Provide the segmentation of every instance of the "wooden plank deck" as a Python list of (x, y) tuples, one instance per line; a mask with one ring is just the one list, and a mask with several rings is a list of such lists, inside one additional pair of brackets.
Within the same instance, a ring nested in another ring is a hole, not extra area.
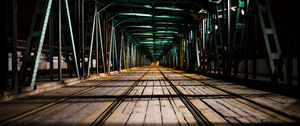
[[(54, 90), (6, 102), (0, 102), (0, 124), (6, 120), (14, 120), (7, 125), (90, 125), (96, 120), (119, 98), (134, 84), (136, 80), (140, 79), (136, 86), (132, 90), (114, 110), (110, 112), (109, 116), (103, 124), (109, 126), (114, 125), (148, 125), (183, 126), (198, 125), (196, 120), (185, 104), (180, 100), (180, 96), (176, 94), (169, 82), (164, 79), (164, 77), (157, 68), (151, 68), (149, 72), (142, 78), (143, 73), (148, 71), (147, 67), (135, 69), (125, 72), (84, 82)], [(194, 74), (187, 74), (183, 72), (164, 68), (159, 68), (177, 89), (184, 94), (197, 110), (208, 120), (211, 125), (221, 126), (240, 125), (295, 125), (299, 124), (300, 116), (300, 104), (298, 100), (281, 95), (249, 88), (247, 87), (217, 80)]]

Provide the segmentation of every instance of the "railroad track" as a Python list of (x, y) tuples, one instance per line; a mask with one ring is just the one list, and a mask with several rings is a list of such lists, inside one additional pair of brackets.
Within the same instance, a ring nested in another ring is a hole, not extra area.
[(90, 125), (93, 126), (103, 125), (105, 122), (110, 116), (119, 106), (128, 96), (130, 93), (138, 84), (146, 74), (150, 71), (151, 67), (150, 67), (147, 72), (146, 72), (137, 80), (120, 96), (115, 100), (114, 101), (98, 118)]
[(199, 125), (204, 126), (210, 126), (212, 125), (207, 119), (193, 104), (188, 98), (188, 97), (183, 94), (169, 79), (170, 78), (166, 77), (164, 73), (157, 67), (157, 68), (163, 76), (166, 82), (167, 81), (169, 83), (172, 88), (176, 93), (180, 99), (188, 109), (194, 117)]
[(14, 122), (23, 118), (32, 114), (39, 112), (43, 110), (51, 107), (55, 105), (63, 102), (73, 97), (75, 97), (81, 94), (85, 93), (94, 89), (100, 86), (114, 81), (120, 79), (118, 78), (110, 78), (109, 80), (98, 84), (91, 87), (80, 90), (70, 95), (60, 98), (59, 99), (44, 105), (42, 105), (34, 109), (29, 110), (24, 112), (8, 118), (0, 121), (0, 125), (8, 125), (14, 123)]
[[(138, 75), (133, 81), (130, 85), (121, 95), (114, 96), (111, 98), (115, 98), (105, 109), (95, 120), (93, 119), (91, 124), (92, 126), (97, 125), (101, 125), (105, 124), (107, 120), (111, 118), (113, 114), (126, 99), (135, 97), (138, 98), (146, 98), (153, 97), (153, 95), (149, 95), (133, 96), (130, 95), (133, 91), (135, 87), (137, 87), (140, 82), (145, 80), (143, 79), (148, 72), (154, 67), (149, 67), (149, 69)], [(158, 95), (155, 97), (178, 97), (181, 101), (193, 116), (199, 125), (204, 126), (208, 126), (213, 125), (208, 119), (207, 117), (203, 115), (201, 111), (194, 105), (190, 99), (193, 95), (193, 98), (195, 95), (184, 94), (180, 89), (176, 83), (169, 79), (168, 73), (164, 73), (162, 69), (156, 68), (163, 77), (163, 80), (167, 82), (175, 93), (171, 95)], [(110, 80), (101, 83), (88, 88), (83, 89), (79, 91), (68, 96), (64, 97), (52, 102), (41, 106), (35, 109), (31, 110), (25, 112), (4, 120), (0, 121), (0, 125), (7, 125), (12, 124), (17, 121), (30, 115), (41, 111), (72, 98), (80, 97), (80, 94), (90, 91), (102, 85), (104, 85), (113, 81), (118, 80), (118, 78), (110, 78)], [(281, 115), (296, 121), (299, 122), (299, 118), (288, 115), (288, 114), (273, 109), (267, 106), (257, 103), (256, 102), (234, 93), (220, 88), (195, 78), (190, 77), (181, 73), (176, 72), (172, 69), (167, 69), (167, 70), (180, 75), (189, 79), (198, 81), (204, 84), (204, 85), (215, 89), (227, 93), (224, 97), (227, 97), (227, 94), (232, 97), (236, 98), (240, 98), (256, 105), (265, 109), (272, 111), (277, 114)], [(205, 98), (211, 95), (198, 95), (195, 97), (201, 97)], [(212, 94), (211, 97), (215, 97)]]
[[(136, 87), (145, 75), (149, 72), (151, 68), (146, 72), (136, 81), (119, 97), (98, 117), (91, 125), (92, 126), (96, 126), (105, 124), (106, 121), (112, 114), (120, 105), (126, 98), (131, 97), (129, 96), (128, 96), (132, 90)], [(176, 88), (176, 87), (164, 74), (164, 73), (157, 68), (160, 72), (166, 81), (170, 84), (172, 88), (176, 93), (176, 97), (179, 97), (180, 99), (188, 109), (197, 121), (199, 125), (204, 126), (210, 126), (212, 125), (191, 102), (180, 90)]]
[[(299, 122), (296, 124), (300, 125), (300, 118), (296, 117), (297, 116), (290, 115), (281, 111), (275, 109), (270, 107), (257, 102), (250, 99), (244, 97), (238, 94), (228, 91), (212, 85), (204, 81), (187, 76), (181, 73), (177, 72), (172, 69), (167, 69), (173, 72), (183, 76), (192, 80), (194, 80), (200, 82), (206, 86), (219, 90), (228, 94), (234, 97), (239, 98), (251, 103), (260, 107), (271, 111), (277, 114), (284, 116), (297, 122)], [(165, 75), (164, 76), (165, 78)]]

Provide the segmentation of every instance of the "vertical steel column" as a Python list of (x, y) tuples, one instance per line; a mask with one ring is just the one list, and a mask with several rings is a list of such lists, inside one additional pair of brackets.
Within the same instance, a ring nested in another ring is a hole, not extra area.
[[(202, 39), (201, 50), (201, 59), (200, 57), (201, 61), (201, 66), (200, 71), (206, 72), (205, 67), (205, 57), (206, 43), (206, 24), (205, 26), (206, 22), (206, 19), (203, 19), (202, 22), (202, 33), (201, 31), (202, 35)], [(224, 65), (224, 62), (223, 63)]]
[(49, 24), (49, 54), (48, 58), (50, 63), (50, 74), (49, 72), (50, 76), (50, 81), (53, 81), (54, 80), (53, 71), (53, 14), (55, 13), (51, 12), (50, 11)]
[(134, 66), (135, 59), (134, 58), (134, 53), (133, 44), (131, 44), (131, 48), (130, 57), (130, 65), (132, 69)]
[(172, 68), (176, 67), (176, 51), (175, 46), (172, 50), (172, 54), (173, 62), (172, 60), (173, 64)]
[(199, 69), (200, 65), (200, 56), (199, 43), (197, 43), (201, 41), (197, 41), (197, 35), (198, 34), (194, 33), (195, 35), (195, 39), (194, 37), (195, 41), (196, 50), (197, 64), (197, 69)]
[[(226, 45), (226, 33), (224, 33), (222, 40), (223, 39), (222, 57), (222, 75), (226, 75), (227, 65), (227, 63), (226, 65), (227, 60), (228, 51), (226, 47), (227, 46), (229, 45)], [(226, 17), (225, 19), (226, 15), (226, 1), (224, 1), (226, 0), (222, 1), (221, 5), (222, 13), (222, 24), (220, 24), (224, 26), (223, 31), (225, 32), (226, 30)]]
[(134, 67), (137, 67), (137, 49), (135, 45), (134, 46), (134, 56), (135, 58)]
[(61, 0), (58, 1), (59, 3), (58, 2), (59, 6), (59, 15), (58, 19), (59, 18), (58, 22), (59, 26), (58, 31), (59, 29), (59, 36), (58, 51), (58, 79), (59, 81), (62, 80), (62, 76), (61, 61), (61, 56), (62, 54), (61, 50), (62, 48), (61, 45), (62, 47), (61, 43), (62, 39), (61, 26)]
[(228, 51), (228, 55), (227, 68), (227, 74), (225, 75), (230, 76), (231, 74), (231, 59), (232, 47), (232, 43), (230, 42), (231, 40), (231, 33), (230, 35), (231, 29), (231, 16), (230, 18), (231, 14), (230, 10), (231, 6), (231, 0), (227, 0), (227, 39), (228, 47), (227, 45), (228, 49), (227, 47)]
[(38, 47), (36, 52), (37, 52), (34, 59), (34, 68), (31, 81), (30, 84), (31, 88), (34, 89), (36, 78), (37, 71), (39, 66), (40, 58), (41, 53), (43, 44), (44, 42), (45, 33), (47, 28), (49, 16), (51, 10), (52, 4), (52, 0), (49, 0), (48, 3), (46, 13), (45, 15), (43, 24), (42, 29), (41, 36), (39, 40)]
[[(3, 36), (0, 37), (1, 39), (2, 44), (0, 44), (4, 47), (8, 47), (8, 39), (7, 41), (8, 35), (8, 15), (7, 11), (8, 7), (7, 2), (8, 4), (8, 0), (4, 0), (1, 5), (1, 9), (0, 13), (2, 14), (0, 15), (4, 17), (3, 23), (2, 21), (1, 26), (1, 32)], [(3, 92), (6, 88), (6, 86), (8, 82), (8, 48), (2, 48), (3, 52), (1, 54), (1, 59), (3, 59), (2, 62), (4, 62), (2, 66), (1, 64), (1, 73), (3, 73), (0, 77), (0, 97), (3, 93)]]
[(115, 39), (114, 35), (112, 35), (112, 39), (111, 44), (112, 42), (111, 51), (111, 67), (112, 67), (111, 71), (114, 71), (115, 69)]
[(115, 65), (115, 70), (119, 68), (117, 67), (118, 65), (118, 58), (117, 45), (116, 35), (114, 34), (113, 38), (114, 36), (114, 58), (115, 56), (114, 60), (115, 58), (114, 67)]
[(102, 62), (103, 71), (105, 74), (106, 70), (105, 59), (104, 55), (104, 51), (103, 44), (102, 35), (101, 22), (100, 13), (98, 13), (98, 24), (99, 30), (100, 40), (100, 44), (101, 48), (100, 46), (101, 50)]
[(179, 66), (179, 60), (178, 55), (179, 53), (178, 52), (179, 50), (177, 46), (176, 51), (176, 60), (175, 58), (176, 62), (176, 70)]
[(122, 59), (123, 51), (124, 41), (124, 37), (122, 32), (121, 37), (120, 50), (119, 63), (119, 70), (123, 69), (122, 68)]
[(113, 71), (117, 70), (116, 69), (116, 65), (119, 63), (117, 63), (117, 59), (118, 55), (117, 57), (116, 44), (115, 29), (114, 29), (113, 33), (114, 33), (112, 37), (113, 37), (112, 46), (112, 63)]
[(13, 44), (12, 51), (12, 63), (13, 79), (13, 86), (15, 91), (17, 92), (18, 90), (18, 64), (17, 47), (17, 0), (13, 0), (13, 39), (12, 46)]
[(256, 50), (258, 38), (257, 34), (258, 34), (257, 28), (258, 28), (257, 20), (257, 16), (255, 14), (254, 17), (254, 22), (255, 20), (254, 25), (254, 36), (253, 51), (253, 60), (252, 58), (253, 62), (253, 67), (252, 65), (253, 69), (252, 72), (253, 70), (253, 76), (252, 74), (253, 79), (256, 79), (256, 59), (257, 55), (256, 54)]
[[(243, 46), (244, 50), (244, 57), (245, 65), (244, 67), (245, 71), (244, 75), (245, 79), (248, 79), (248, 58), (249, 60), (248, 53), (249, 49), (247, 48), (249, 48), (248, 43), (248, 39), (245, 39), (244, 35), (245, 36), (247, 35), (245, 35), (246, 33), (244, 29), (242, 35), (243, 36), (241, 42), (242, 41), (244, 41), (244, 48)], [(245, 17), (243, 22), (245, 22), (245, 20), (249, 19), (249, 15), (248, 2), (243, 3), (247, 5), (246, 6), (244, 5), (245, 7), (243, 8), (247, 9), (245, 11)], [(245, 28), (243, 29), (247, 28), (246, 30), (250, 31), (248, 29), (248, 24), (246, 28), (244, 25)], [(246, 25), (246, 23), (243, 24)]]
[(196, 53), (195, 40), (195, 28), (194, 21), (192, 25), (191, 24), (191, 29), (189, 33), (188, 40), (189, 44), (188, 49), (189, 49), (188, 53), (189, 55), (188, 57), (189, 61), (189, 65), (188, 70), (190, 71), (194, 71), (195, 69), (195, 65), (196, 61), (194, 60), (197, 60), (197, 56), (196, 58), (194, 57)]
[(207, 22), (206, 26), (207, 32), (206, 31), (208, 40), (207, 43), (207, 51), (208, 49), (207, 53), (208, 51), (207, 56), (207, 69), (208, 73), (211, 73), (211, 68), (212, 70), (211, 65), (211, 56), (210, 51), (212, 50), (211, 47), (212, 46), (211, 39), (212, 39), (211, 34), (211, 20), (212, 22), (211, 14), (208, 14), (207, 19), (208, 17), (206, 24)]
[(82, 66), (81, 71), (81, 76), (84, 77), (85, 70), (84, 65), (85, 67), (85, 34), (84, 29), (85, 31), (84, 26), (84, 4), (85, 0), (82, 0), (81, 5), (81, 16), (82, 14), (81, 19), (81, 40), (82, 38), (81, 42), (82, 46), (81, 47), (81, 52), (82, 50), (81, 55), (82, 55), (81, 58), (82, 58), (81, 61), (81, 68)]
[(130, 69), (132, 66), (133, 59), (132, 56), (132, 46), (133, 45), (129, 44), (128, 50), (129, 48), (128, 53), (129, 51), (128, 56), (128, 65)]
[[(126, 49), (124, 38), (123, 39), (123, 46), (122, 50), (123, 54), (123, 68), (126, 69), (126, 56), (125, 47)], [(123, 37), (124, 37), (124, 36), (123, 35)]]
[(78, 65), (79, 67), (77, 59), (77, 54), (76, 52), (74, 39), (72, 27), (70, 15), (69, 11), (68, 2), (69, 1), (65, 0), (67, 14), (68, 20), (69, 28), (71, 39), (73, 51), (74, 59), (76, 70), (77, 76), (79, 80), (80, 78), (79, 70)]
[[(190, 65), (190, 61), (189, 50), (190, 52), (189, 47), (189, 39), (188, 41), (185, 37), (185, 41), (186, 45), (185, 43), (185, 48), (186, 58), (185, 56), (186, 60), (186, 69), (184, 70), (188, 70)], [(186, 38), (186, 34), (185, 32), (185, 36)]]
[(126, 69), (129, 69), (130, 67), (130, 63), (129, 65), (130, 59), (130, 48), (129, 39), (127, 39), (127, 46), (126, 53), (127, 51), (126, 55), (127, 53), (126, 58)]
[(180, 41), (180, 49), (179, 47), (180, 51), (179, 57), (180, 63), (180, 69), (183, 69), (184, 61), (184, 47), (185, 49), (184, 44), (184, 39), (181, 38)]
[(96, 20), (95, 18), (96, 22), (96, 25), (95, 23), (96, 26), (95, 25), (96, 30), (95, 32), (96, 38), (96, 73), (98, 76), (99, 72), (99, 49), (98, 48), (99, 46), (98, 41), (99, 43), (98, 38), (99, 37), (98, 30), (99, 30), (98, 25), (98, 13), (96, 13)]
[(112, 50), (113, 46), (112, 48), (113, 44), (112, 46), (113, 42), (113, 36), (114, 32), (113, 34), (114, 30), (113, 23), (112, 21), (111, 35), (110, 44), (109, 50), (109, 54), (108, 67), (108, 74), (110, 71), (111, 58), (112, 52)]
[(137, 48), (135, 48), (136, 60), (136, 66), (139, 66), (139, 50), (138, 52)]
[[(75, 32), (77, 37), (76, 38), (77, 45), (76, 48), (77, 46), (75, 53), (77, 50), (78, 54), (77, 53), (76, 58), (78, 55), (79, 59), (79, 60), (77, 60), (75, 64), (77, 64), (78, 68), (77, 66), (77, 70), (81, 69), (80, 68), (80, 58), (81, 39), (82, 41), (81, 36), (82, 38), (81, 33), (81, 15), (82, 17), (81, 12), (81, 0), (77, 0), (77, 2), (75, 2), (75, 6), (74, 8), (76, 9), (75, 14), (75, 27), (78, 27), (75, 30), (77, 31)], [(80, 80), (81, 78), (81, 76), (80, 71), (78, 71), (77, 72), (78, 75), (77, 75)]]
[(132, 44), (132, 57), (133, 63), (132, 64), (132, 68), (134, 68), (136, 64), (136, 52), (134, 44)]
[(94, 39), (95, 24), (96, 20), (96, 8), (95, 11), (93, 21), (92, 36), (91, 38), (90, 49), (88, 61), (88, 66), (87, 71), (88, 69), (87, 73), (87, 77), (91, 76), (90, 75), (90, 70), (92, 58), (91, 56), (92, 56), (93, 45)]

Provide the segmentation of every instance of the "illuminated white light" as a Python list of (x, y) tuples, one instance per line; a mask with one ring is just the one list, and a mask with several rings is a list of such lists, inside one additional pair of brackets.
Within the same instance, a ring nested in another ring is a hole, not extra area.
[(243, 9), (241, 9), (241, 14), (244, 15), (245, 13)]
[(119, 15), (133, 16), (137, 16), (146, 17), (152, 17), (152, 15), (151, 14), (137, 13), (119, 13)]
[(202, 9), (198, 12), (201, 13), (206, 13), (208, 12), (204, 9)]
[(215, 24), (215, 30), (219, 29), (218, 28), (217, 24), (216, 26)]
[(144, 5), (145, 8), (152, 8), (152, 6), (148, 5)]
[(231, 7), (232, 12), (233, 11), (236, 11), (236, 8), (238, 7), (235, 6)]
[(130, 28), (154, 28), (151, 26), (143, 25), (145, 26), (127, 26)]
[(155, 9), (169, 10), (182, 11), (183, 11), (183, 9), (172, 7), (155, 7)]

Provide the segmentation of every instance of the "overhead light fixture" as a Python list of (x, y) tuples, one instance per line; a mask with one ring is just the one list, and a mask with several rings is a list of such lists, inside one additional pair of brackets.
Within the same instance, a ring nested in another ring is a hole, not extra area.
[(169, 15), (156, 15), (153, 17), (158, 18), (166, 18), (173, 19), (177, 19), (181, 18), (181, 17)]
[(164, 40), (162, 41), (141, 41), (138, 43), (143, 44), (163, 44), (161, 43), (165, 44), (163, 43), (169, 43), (173, 41), (168, 40)]
[(151, 41), (143, 41), (138, 43), (145, 44), (153, 44), (155, 42)]
[(119, 13), (119, 15), (133, 16), (137, 16), (146, 17), (152, 17), (152, 15), (151, 14), (139, 13)]
[(150, 5), (144, 5), (145, 8), (152, 8), (152, 6)]
[(172, 22), (155, 22), (155, 24), (170, 24), (168, 25), (172, 24), (176, 24)]
[(168, 10), (181, 11), (182, 11), (184, 10), (179, 8), (173, 7), (155, 7), (155, 9)]
[(199, 13), (206, 14), (207, 12), (207, 10), (203, 9), (202, 8), (199, 12)]
[(162, 40), (164, 41), (159, 41), (157, 42), (164, 43), (169, 43), (173, 41), (166, 40)]
[(210, 0), (207, 2), (215, 3), (219, 3), (223, 0)]
[(157, 31), (157, 33), (175, 33), (175, 34), (179, 32), (175, 31)]
[(241, 9), (241, 14), (244, 15), (245, 13), (243, 9)]
[(128, 26), (128, 28), (153, 28), (153, 27), (149, 25), (150, 26), (147, 25), (143, 25), (145, 26)]
[(237, 6), (234, 6), (230, 8), (232, 11), (236, 11)]
[(144, 40), (153, 40), (153, 38), (147, 38)]
[(139, 35), (152, 36), (154, 34), (152, 33), (132, 33), (132, 35)]

